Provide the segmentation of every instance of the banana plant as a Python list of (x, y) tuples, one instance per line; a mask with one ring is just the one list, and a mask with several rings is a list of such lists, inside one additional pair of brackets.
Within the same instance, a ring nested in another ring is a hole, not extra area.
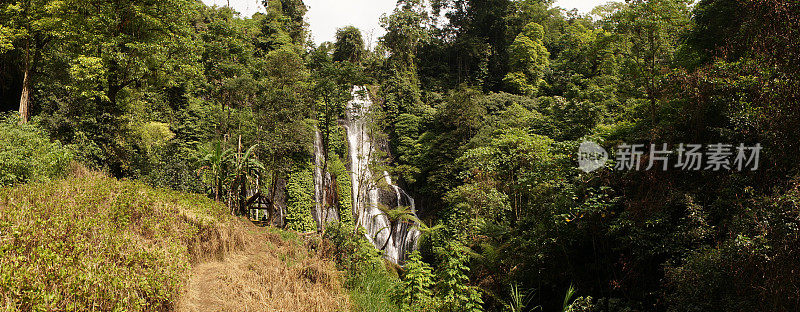
[(224, 185), (227, 185), (230, 175), (231, 166), (233, 162), (233, 151), (227, 148), (223, 148), (222, 143), (218, 141), (213, 143), (212, 148), (201, 148), (202, 161), (203, 165), (200, 169), (203, 175), (203, 180), (207, 183), (211, 184), (213, 194), (216, 201), (220, 201)]
[(248, 181), (256, 180), (257, 181), (265, 170), (264, 166), (255, 156), (254, 152), (258, 145), (257, 144), (252, 146), (242, 155), (236, 155), (234, 162), (235, 166), (232, 175), (233, 181), (231, 190), (238, 189), (239, 193), (239, 201), (238, 199), (240, 213), (244, 212), (245, 207), (247, 192)]

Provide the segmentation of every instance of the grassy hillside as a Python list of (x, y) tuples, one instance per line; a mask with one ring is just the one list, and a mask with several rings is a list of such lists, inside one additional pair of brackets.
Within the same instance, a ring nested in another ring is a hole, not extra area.
[[(288, 292), (321, 289), (319, 297), (337, 302), (328, 306), (332, 309), (346, 307), (347, 301), (331, 265), (311, 255), (306, 255), (307, 249), (301, 244), (284, 242), (244, 221), (227, 216), (223, 206), (203, 196), (156, 189), (136, 182), (115, 180), (92, 173), (81, 172), (68, 179), (47, 183), (34, 183), (0, 190), (0, 310), (21, 311), (64, 310), (106, 310), (161, 311), (174, 310), (200, 265), (218, 262), (247, 250), (252, 254), (276, 253), (273, 258), (281, 258), (280, 252), (305, 255), (294, 255), (299, 262), (290, 268), (285, 262), (253, 263), (253, 267), (279, 266), (279, 269), (265, 269), (245, 276), (229, 276), (228, 284), (273, 283), (277, 275), (288, 275), (281, 280)], [(246, 293), (265, 302), (271, 299), (270, 289), (256, 289)], [(292, 246), (281, 249), (252, 249), (253, 244), (270, 242), (274, 244)], [(321, 276), (325, 277), (324, 283), (317, 283)]]
[(342, 286), (340, 272), (336, 270), (332, 262), (322, 257), (311, 247), (318, 244), (317, 238), (304, 238), (295, 233), (271, 228), (253, 228), (260, 235), (253, 235), (254, 240), (247, 250), (228, 257), (223, 261), (212, 261), (200, 264), (194, 270), (187, 287), (187, 292), (180, 300), (177, 310), (183, 312), (230, 311), (351, 311), (347, 294)]

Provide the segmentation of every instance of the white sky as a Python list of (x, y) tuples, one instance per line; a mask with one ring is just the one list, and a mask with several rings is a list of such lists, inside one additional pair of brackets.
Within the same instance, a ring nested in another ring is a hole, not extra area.
[[(341, 27), (352, 25), (361, 29), (367, 43), (376, 41), (385, 32), (380, 26), (379, 19), (382, 14), (391, 12), (395, 6), (396, 0), (303, 0), (309, 8), (306, 18), (311, 30), (313, 39), (316, 44), (326, 41), (334, 41), (336, 30)], [(224, 6), (230, 1), (230, 6), (242, 13), (242, 16), (247, 17), (258, 11), (265, 12), (260, 0), (201, 0), (208, 5)], [(609, 0), (557, 0), (555, 5), (568, 9), (577, 9), (582, 13), (587, 13), (594, 7), (605, 3)]]
[(240, 12), (243, 17), (248, 17), (252, 16), (256, 12), (260, 12), (264, 13), (266, 11), (262, 5), (262, 0), (202, 0), (202, 2), (209, 6), (214, 5), (221, 7), (226, 6), (229, 2), (231, 7)]
[[(559, 6), (568, 10), (577, 9), (581, 13), (589, 13), (594, 7), (605, 4), (612, 1), (612, 0), (556, 0), (555, 6)], [(613, 0), (615, 1), (622, 1), (620, 0)]]

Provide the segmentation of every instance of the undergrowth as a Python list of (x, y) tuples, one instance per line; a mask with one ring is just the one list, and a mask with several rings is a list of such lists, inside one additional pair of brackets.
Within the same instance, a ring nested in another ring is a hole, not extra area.
[(395, 278), (391, 277), (385, 269), (381, 267), (377, 267), (371, 270), (365, 270), (360, 274), (349, 276), (345, 286), (350, 292), (350, 298), (354, 311), (365, 312), (370, 311), (400, 311), (398, 307), (390, 296), (392, 290), (396, 282)]
[(73, 158), (73, 152), (58, 142), (51, 142), (50, 138), (40, 129), (33, 124), (17, 125), (18, 120), (0, 115), (0, 187), (36, 181), (46, 181), (64, 176)]
[(367, 241), (362, 229), (355, 230), (352, 225), (344, 223), (329, 223), (324, 236), (324, 253), (329, 257), (335, 260), (337, 267), (345, 272), (345, 287), (349, 290), (353, 311), (400, 311), (398, 307), (391, 297), (391, 293), (398, 280), (396, 272), (389, 269), (385, 260), (372, 244)]

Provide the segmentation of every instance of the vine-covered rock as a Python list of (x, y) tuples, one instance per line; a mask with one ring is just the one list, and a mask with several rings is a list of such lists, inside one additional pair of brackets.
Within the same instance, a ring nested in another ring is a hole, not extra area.
[(301, 232), (307, 232), (316, 230), (315, 222), (312, 215), (312, 211), (315, 205), (314, 196), (313, 166), (310, 162), (303, 166), (298, 166), (289, 176), (286, 187), (287, 195), (286, 224), (286, 229), (295, 230)]

